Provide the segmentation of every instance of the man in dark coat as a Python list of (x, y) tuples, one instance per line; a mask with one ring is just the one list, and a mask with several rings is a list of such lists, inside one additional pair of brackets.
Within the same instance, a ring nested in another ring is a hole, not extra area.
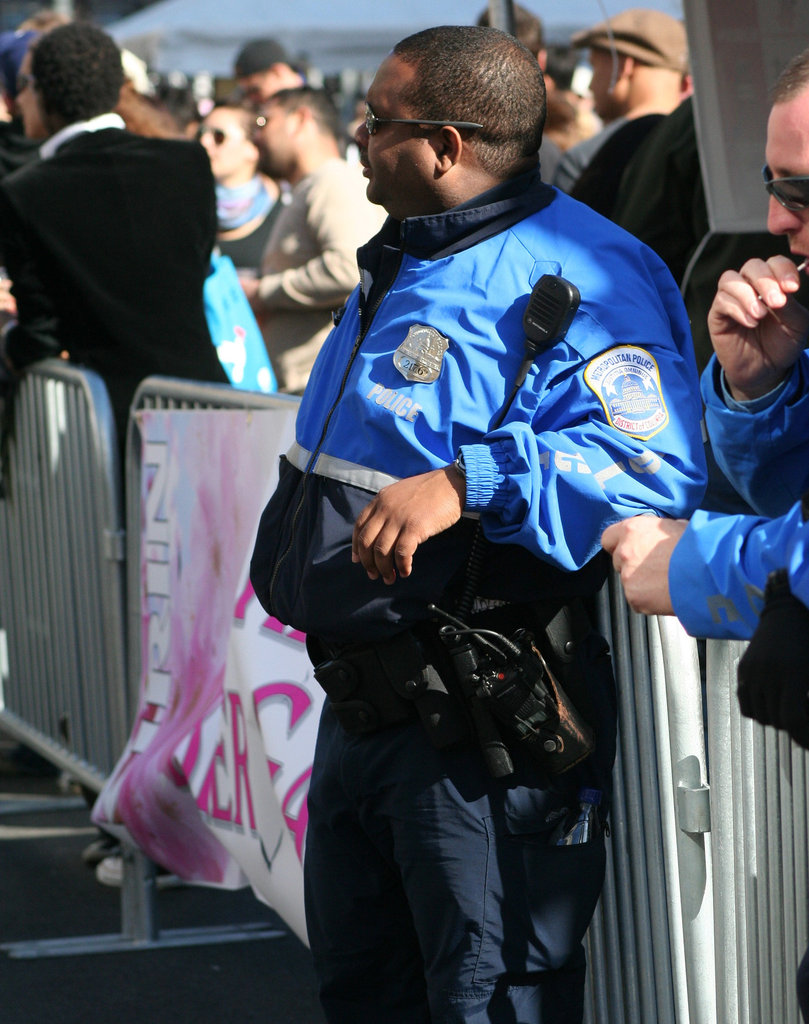
[(47, 137), (40, 151), (42, 159), (6, 177), (0, 186), (0, 246), (17, 301), (18, 319), (4, 331), (4, 359), (15, 372), (40, 358), (62, 355), (99, 373), (107, 384), (121, 440), (124, 436), (130, 402), (141, 379), (153, 374), (227, 382), (207, 329), (202, 294), (216, 228), (214, 187), (207, 155), (197, 143), (140, 137), (127, 132), (114, 110), (123, 79), (120, 52), (110, 37), (89, 23), (73, 22), (43, 36), (25, 57), (18, 81), (18, 100), (28, 136)]

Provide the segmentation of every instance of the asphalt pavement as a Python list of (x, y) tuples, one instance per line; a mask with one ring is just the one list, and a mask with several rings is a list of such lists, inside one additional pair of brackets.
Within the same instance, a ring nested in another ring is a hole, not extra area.
[[(90, 937), (104, 947), (124, 935), (120, 890), (98, 884), (93, 871), (82, 862), (81, 853), (97, 834), (90, 820), (90, 809), (77, 790), (60, 777), (38, 775), (13, 763), (8, 756), (13, 745), (0, 740), (0, 1024), (230, 1024), (323, 1024), (308, 950), (286, 926), (247, 889), (231, 892), (192, 886), (170, 888), (156, 892), (156, 941), (147, 948), (126, 947), (114, 952), (73, 952), (74, 942), (67, 943), (67, 955), (53, 955), (46, 941)], [(218, 933), (213, 944), (172, 945), (180, 931), (194, 944), (213, 930)], [(245, 941), (223, 941), (241, 933), (249, 935)]]

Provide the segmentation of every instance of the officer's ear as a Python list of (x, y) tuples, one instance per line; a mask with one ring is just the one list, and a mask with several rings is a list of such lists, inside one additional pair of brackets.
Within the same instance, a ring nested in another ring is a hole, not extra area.
[(442, 126), (433, 133), (431, 141), (440, 173), (445, 173), (460, 162), (465, 142), (459, 130), (451, 126)]

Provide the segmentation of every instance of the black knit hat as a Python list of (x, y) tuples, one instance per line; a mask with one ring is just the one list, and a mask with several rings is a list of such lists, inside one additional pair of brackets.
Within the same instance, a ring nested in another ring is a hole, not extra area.
[(284, 48), (277, 40), (270, 38), (262, 38), (248, 41), (235, 58), (234, 69), (236, 77), (244, 77), (267, 70), (274, 65), (279, 63), (290, 64), (290, 59)]

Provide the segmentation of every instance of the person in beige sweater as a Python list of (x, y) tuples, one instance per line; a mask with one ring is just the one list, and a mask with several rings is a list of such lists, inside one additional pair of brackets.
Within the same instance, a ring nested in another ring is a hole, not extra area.
[(282, 209), (268, 239), (257, 280), (242, 279), (242, 285), (260, 323), (280, 391), (300, 394), (305, 386), (314, 360), (332, 325), (332, 312), (341, 306), (358, 282), (356, 250), (380, 229), (385, 214), (365, 198), (365, 182), (358, 168), (341, 159), (339, 145), (341, 127), (336, 109), (326, 92), (306, 86), (277, 92), (264, 105), (253, 137), (261, 154), (262, 170), (273, 178), (286, 181), (291, 187), (290, 200)]

